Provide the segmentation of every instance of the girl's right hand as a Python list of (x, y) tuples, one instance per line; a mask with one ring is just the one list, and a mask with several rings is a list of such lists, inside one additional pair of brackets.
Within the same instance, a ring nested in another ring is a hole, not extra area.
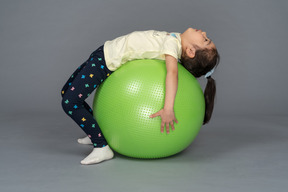
[(173, 110), (169, 110), (161, 109), (161, 110), (151, 115), (150, 114), (150, 118), (153, 118), (159, 116), (161, 117), (161, 131), (163, 134), (164, 130), (164, 126), (166, 129), (167, 134), (169, 134), (170, 130), (170, 125), (172, 129), (173, 132), (175, 130), (174, 123), (174, 122), (178, 123), (178, 122), (176, 118)]

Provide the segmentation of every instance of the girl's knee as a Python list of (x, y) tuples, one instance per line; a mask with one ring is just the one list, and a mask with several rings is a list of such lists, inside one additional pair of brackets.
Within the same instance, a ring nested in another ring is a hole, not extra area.
[(62, 99), (62, 100), (61, 104), (64, 111), (68, 114), (70, 110), (71, 111), (73, 108), (74, 107), (76, 106), (73, 106), (72, 100), (67, 98), (68, 97), (63, 96)]
[(62, 100), (61, 104), (63, 109), (67, 114), (71, 113), (71, 111), (74, 111), (84, 107), (84, 105), (83, 107), (84, 101), (80, 101), (76, 98), (68, 98), (65, 94), (62, 99)]
[(68, 111), (68, 103), (66, 103), (70, 101), (69, 100), (65, 98), (64, 99), (62, 94), (62, 96), (61, 105), (63, 110), (67, 113)]

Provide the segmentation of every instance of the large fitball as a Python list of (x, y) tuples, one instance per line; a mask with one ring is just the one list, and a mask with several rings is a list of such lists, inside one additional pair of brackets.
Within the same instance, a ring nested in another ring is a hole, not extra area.
[(198, 82), (182, 65), (178, 64), (178, 87), (174, 105), (174, 109), (175, 115), (179, 124), (174, 123), (175, 130), (167, 134), (165, 128), (163, 133), (161, 133), (161, 117), (149, 118), (151, 114), (155, 113), (163, 108), (165, 99), (165, 90), (166, 68), (165, 61), (157, 60), (133, 60), (123, 65), (109, 76), (99, 87), (96, 92), (93, 103), (94, 115), (110, 147), (115, 151), (126, 156), (138, 158), (159, 158), (173, 155), (183, 150), (190, 145), (198, 133), (203, 123), (205, 110), (205, 102), (202, 90)]

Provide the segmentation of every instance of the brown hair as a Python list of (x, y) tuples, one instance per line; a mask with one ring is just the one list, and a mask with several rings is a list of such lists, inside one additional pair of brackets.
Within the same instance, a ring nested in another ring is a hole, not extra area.
[[(204, 75), (206, 75), (206, 73), (210, 71), (214, 68), (218, 66), (220, 60), (220, 56), (216, 48), (209, 49), (207, 48), (203, 49), (199, 49), (199, 47), (195, 46), (196, 48), (195, 57), (191, 58), (184, 54), (181, 59), (181, 63), (194, 77), (198, 78)], [(214, 79), (210, 76), (208, 77), (207, 78), (207, 82), (204, 93), (205, 101), (205, 115), (203, 124), (204, 124), (208, 123), (211, 118), (213, 112), (215, 95), (216, 95), (216, 83)]]

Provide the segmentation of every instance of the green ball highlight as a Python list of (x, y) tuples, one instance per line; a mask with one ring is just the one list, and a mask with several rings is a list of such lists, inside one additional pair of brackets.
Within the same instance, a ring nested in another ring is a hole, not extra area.
[(94, 115), (110, 147), (118, 153), (129, 157), (140, 158), (160, 158), (170, 156), (178, 153), (182, 151), (190, 145), (197, 135), (203, 123), (205, 111), (205, 102), (203, 92), (196, 78), (187, 71), (182, 65), (178, 63), (178, 87), (174, 105), (174, 111), (178, 124), (174, 123), (175, 130), (172, 131), (170, 126), (170, 133), (166, 134), (166, 129), (161, 134), (161, 117), (150, 118), (149, 116), (159, 111), (164, 107), (165, 97), (165, 90), (166, 68), (165, 61), (159, 60), (133, 60), (123, 65), (113, 73), (98, 87), (94, 98), (93, 105)]

